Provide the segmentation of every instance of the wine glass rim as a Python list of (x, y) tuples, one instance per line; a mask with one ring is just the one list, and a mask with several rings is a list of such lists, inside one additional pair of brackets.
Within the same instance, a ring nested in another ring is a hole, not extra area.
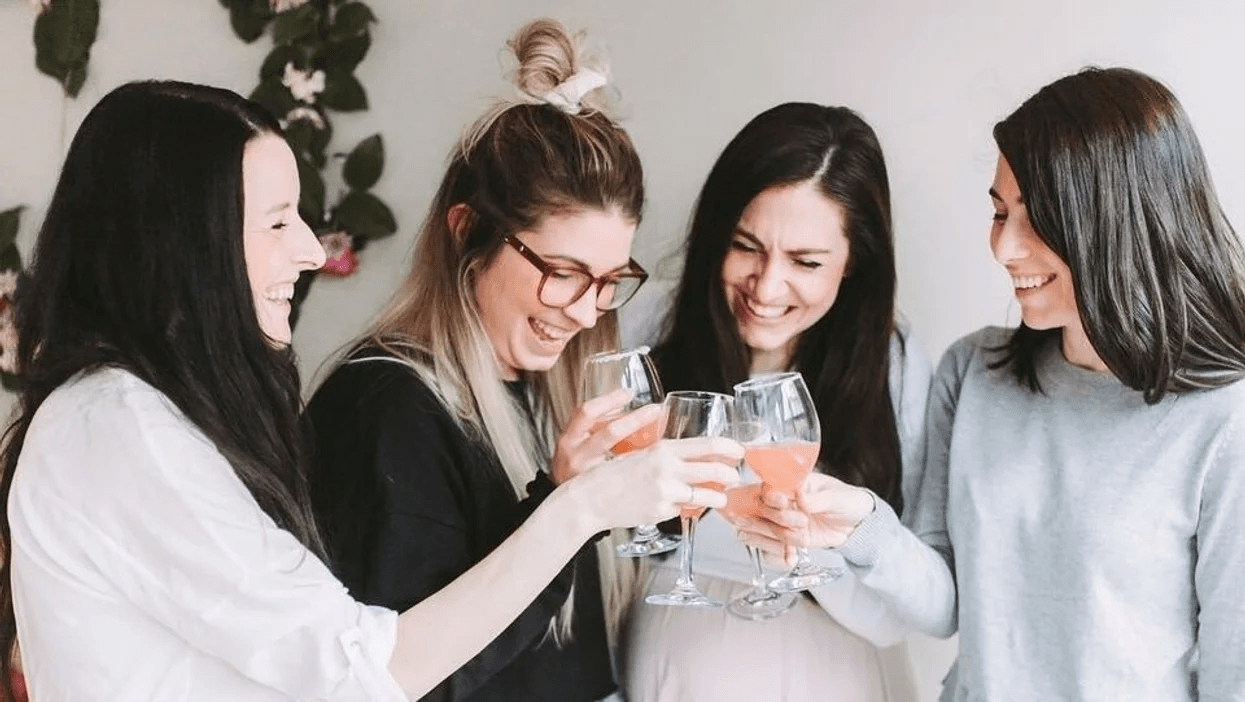
[(767, 373), (738, 383), (733, 386), (733, 390), (737, 391), (741, 389), (773, 384), (786, 381), (796, 377), (802, 377), (801, 373), (793, 371), (779, 372)]
[(605, 351), (596, 353), (587, 358), (588, 362), (607, 361), (634, 355), (648, 355), (651, 350), (649, 346), (645, 345), (632, 348), (613, 351)]
[(720, 398), (726, 400), (733, 400), (733, 396), (722, 393), (709, 391), (691, 390), (682, 390), (678, 391), (672, 391), (665, 394), (666, 398), (707, 399)]

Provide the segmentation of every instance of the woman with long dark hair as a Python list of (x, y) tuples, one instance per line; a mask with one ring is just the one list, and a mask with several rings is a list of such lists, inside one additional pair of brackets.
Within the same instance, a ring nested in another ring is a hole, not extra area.
[[(805, 377), (820, 417), (822, 440), (817, 470), (868, 489), (902, 514), (919, 484), (921, 429), (931, 365), (895, 309), (896, 280), (888, 178), (881, 147), (874, 131), (852, 109), (789, 102), (767, 110), (750, 121), (722, 151), (700, 192), (686, 246), (686, 261), (665, 334), (652, 355), (667, 389), (700, 389), (730, 393), (733, 385), (765, 372), (796, 370)], [(906, 650), (902, 645), (904, 629), (847, 574), (834, 583), (812, 590), (812, 598), (798, 597), (792, 611), (762, 626), (724, 612), (639, 608), (629, 649), (628, 696), (635, 700), (716, 700), (773, 699), (779, 689), (786, 700), (823, 699), (829, 690), (840, 700), (901, 700), (911, 695), (912, 678)], [(728, 600), (747, 590), (753, 573), (745, 549), (724, 517), (711, 511), (697, 531), (696, 568), (709, 595)], [(824, 566), (842, 566), (836, 555), (824, 551), (814, 555)]]
[(1240, 663), (1245, 619), (1239, 589), (1245, 577), (1245, 382), (1245, 250), (1218, 203), (1204, 156), (1187, 116), (1170, 89), (1133, 69), (1088, 69), (1045, 86), (993, 129), (1000, 156), (990, 194), (995, 210), (989, 245), (1011, 278), (1023, 320), (1016, 329), (985, 328), (953, 344), (940, 363), (929, 399), (927, 464), (912, 531), (905, 530), (885, 503), (861, 501), (858, 489), (823, 477), (809, 483), (797, 509), (768, 515), (788, 527), (787, 542), (834, 545), (896, 614), (934, 635), (959, 633), (960, 661), (945, 682), (943, 699), (1076, 700), (1225, 700), (1245, 697), (1245, 668)]
[(309, 499), (299, 412), (299, 383), (289, 346), (289, 300), (299, 273), (322, 265), (325, 253), (298, 214), (299, 186), (295, 159), (273, 117), (230, 91), (180, 83), (129, 83), (109, 93), (88, 114), (71, 144), (17, 307), (22, 384), (19, 411), (5, 438), (1, 494), (4, 567), (0, 580), (0, 651), (6, 682), (17, 638), (33, 699), (184, 700), (403, 700), (426, 693), (506, 628), (595, 532), (675, 514), (675, 499), (723, 503), (720, 493), (690, 489), (706, 472), (668, 456), (636, 464), (625, 459), (583, 471), (551, 493), (515, 533), (474, 568), (402, 614), (354, 601), (326, 566)]

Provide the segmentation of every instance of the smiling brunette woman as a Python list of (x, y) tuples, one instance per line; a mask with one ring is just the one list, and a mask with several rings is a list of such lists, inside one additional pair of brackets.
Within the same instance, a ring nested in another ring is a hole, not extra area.
[[(455, 150), (419, 237), (410, 274), (374, 327), (318, 389), (309, 405), (319, 450), (312, 494), (341, 579), (363, 601), (399, 608), (418, 603), (482, 559), (526, 519), (558, 483), (569, 488), (620, 460), (632, 461), (633, 482), (592, 494), (626, 503), (647, 492), (725, 504), (721, 492), (690, 488), (685, 479), (697, 473), (738, 481), (732, 468), (718, 463), (686, 462), (680, 458), (715, 454), (727, 462), (743, 456), (740, 446), (724, 439), (658, 443), (652, 450), (603, 464), (609, 447), (653, 419), (653, 406), (597, 427), (598, 420), (627, 402), (622, 391), (574, 407), (585, 357), (617, 345), (615, 313), (646, 277), (628, 255), (643, 203), (641, 164), (628, 136), (602, 108), (603, 74), (581, 63), (575, 39), (554, 21), (538, 20), (521, 29), (510, 44), (520, 63), (516, 78), (524, 100), (500, 105), (478, 121)], [(632, 560), (616, 559), (608, 541), (584, 549), (508, 629), (426, 698), (431, 700), (593, 702), (615, 691), (608, 640), (632, 595)], [(498, 578), (494, 588), (503, 593), (517, 574)]]
[[(700, 193), (687, 242), (686, 262), (666, 335), (652, 354), (664, 385), (669, 390), (702, 389), (730, 393), (733, 385), (764, 372), (794, 370), (803, 373), (820, 416), (822, 441), (817, 469), (869, 489), (900, 512), (906, 509), (919, 482), (922, 421), (931, 368), (928, 359), (895, 315), (896, 282), (888, 177), (881, 147), (874, 131), (851, 109), (789, 102), (767, 110), (745, 125), (719, 156)], [(720, 610), (637, 608), (627, 659), (627, 698), (637, 702), (771, 699), (870, 702), (911, 698), (913, 682), (901, 626), (850, 574), (797, 599), (791, 612), (760, 626)], [(697, 535), (697, 570), (708, 595), (725, 600), (748, 589), (752, 573), (747, 554), (729, 523), (715, 510), (704, 517)], [(843, 566), (835, 554), (825, 551), (812, 555), (826, 566)]]
[(821, 475), (807, 487), (798, 511), (771, 513), (772, 521), (790, 527), (789, 542), (839, 546), (844, 557), (896, 614), (934, 635), (959, 632), (960, 659), (943, 687), (946, 700), (1245, 700), (1245, 616), (1240, 591), (1245, 569), (1245, 249), (1220, 207), (1202, 151), (1187, 115), (1168, 88), (1136, 70), (1087, 69), (1045, 86), (993, 129), (999, 160), (990, 193), (994, 211), (989, 240), (992, 252), (1011, 278), (1023, 322), (1015, 329), (985, 328), (954, 343), (940, 363), (929, 398), (927, 463), (911, 532), (901, 527), (885, 502), (861, 508), (860, 490)]

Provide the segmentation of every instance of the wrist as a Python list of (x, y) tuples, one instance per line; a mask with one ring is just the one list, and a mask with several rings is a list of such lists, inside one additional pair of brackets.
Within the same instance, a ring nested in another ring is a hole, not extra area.
[(853, 519), (852, 528), (856, 528), (866, 519), (873, 514), (877, 506), (877, 497), (872, 491), (862, 488), (856, 488), (853, 492), (853, 504), (854, 508), (851, 513)]
[(579, 481), (571, 480), (556, 487), (546, 499), (544, 504), (549, 505), (553, 512), (557, 514), (561, 533), (571, 535), (576, 543), (582, 543), (594, 535), (609, 528), (600, 518), (597, 510), (593, 509)]

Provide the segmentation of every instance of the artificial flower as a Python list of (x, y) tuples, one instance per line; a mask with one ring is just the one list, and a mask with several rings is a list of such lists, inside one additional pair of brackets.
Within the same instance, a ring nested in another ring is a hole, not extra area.
[(326, 261), (320, 272), (343, 277), (353, 273), (358, 268), (358, 259), (353, 247), (353, 238), (346, 232), (340, 231), (320, 236), (319, 240), (325, 251)]
[(290, 110), (281, 121), (282, 129), (286, 128), (292, 123), (300, 121), (310, 123), (316, 130), (323, 130), (327, 127), (323, 116), (315, 109), (304, 105), (300, 105)]
[(318, 94), (324, 91), (326, 78), (323, 70), (317, 70), (313, 72), (301, 71), (294, 67), (293, 63), (286, 63), (284, 70), (282, 84), (289, 89), (294, 98), (299, 101), (310, 104), (314, 104)]
[(310, 0), (270, 0), (270, 6), (275, 13), (279, 13), (300, 7), (308, 2)]

